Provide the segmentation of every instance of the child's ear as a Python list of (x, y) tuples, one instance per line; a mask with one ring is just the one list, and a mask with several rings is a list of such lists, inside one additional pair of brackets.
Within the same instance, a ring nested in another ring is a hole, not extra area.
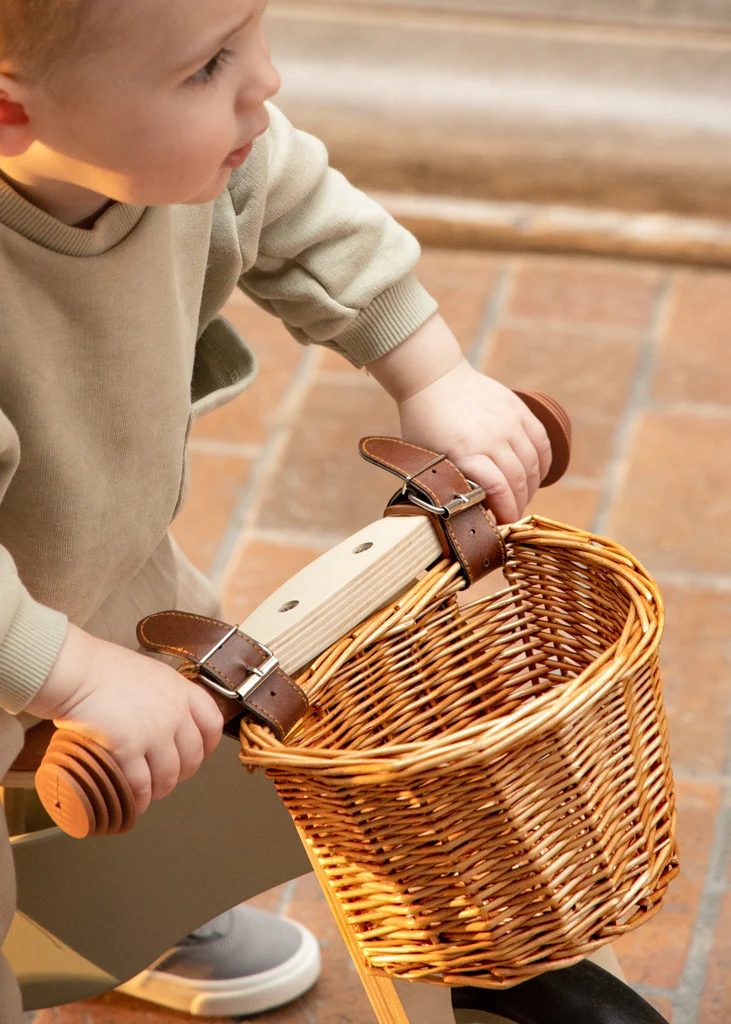
[(0, 73), (0, 156), (10, 157), (19, 155), (26, 151), (34, 139), (30, 124), (30, 120), (24, 102), (23, 90), (11, 76)]

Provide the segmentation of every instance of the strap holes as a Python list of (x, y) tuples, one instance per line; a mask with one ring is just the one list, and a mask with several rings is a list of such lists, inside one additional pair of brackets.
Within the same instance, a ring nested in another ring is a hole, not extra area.
[(278, 609), (278, 612), (283, 613), (289, 612), (298, 606), (300, 602), (297, 600), (293, 600), (288, 602), (287, 602)]
[(437, 474), (437, 470), (438, 469), (434, 468), (431, 470), (432, 474), (436, 475)]
[(276, 691), (272, 690), (270, 692), (270, 696), (272, 697), (276, 697)]
[(364, 542), (353, 549), (353, 554), (359, 554), (371, 549), (373, 546), (373, 542)]
[(475, 529), (471, 529), (471, 531), (470, 531), (472, 535), (475, 535), (476, 532)]

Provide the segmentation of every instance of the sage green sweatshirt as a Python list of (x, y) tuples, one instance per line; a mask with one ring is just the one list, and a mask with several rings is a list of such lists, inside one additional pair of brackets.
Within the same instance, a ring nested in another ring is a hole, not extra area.
[(359, 366), (377, 359), (413, 333), (435, 312), (436, 304), (411, 275), (419, 254), (418, 243), (377, 205), (329, 167), (324, 144), (296, 129), (272, 106), (270, 127), (218, 200), (206, 205), (138, 208), (116, 203), (88, 230), (66, 226), (26, 201), (0, 180), (0, 709), (20, 713), (43, 684), (65, 637), (67, 619), (84, 626), (134, 579), (143, 581), (149, 609), (171, 607), (175, 595), (173, 574), (160, 571), (155, 555), (167, 541), (168, 528), (186, 496), (186, 441), (193, 419), (238, 395), (255, 378), (256, 362), (250, 347), (218, 313), (236, 286), (283, 321), (297, 342), (326, 345)]

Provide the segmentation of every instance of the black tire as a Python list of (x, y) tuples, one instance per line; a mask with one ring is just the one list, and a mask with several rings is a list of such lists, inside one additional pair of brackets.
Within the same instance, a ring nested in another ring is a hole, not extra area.
[(469, 1009), (493, 1013), (517, 1024), (668, 1024), (664, 1017), (627, 985), (590, 961), (586, 960), (572, 967), (548, 972), (507, 990), (493, 990), (470, 987), (452, 988), (452, 1004), (455, 1009)]

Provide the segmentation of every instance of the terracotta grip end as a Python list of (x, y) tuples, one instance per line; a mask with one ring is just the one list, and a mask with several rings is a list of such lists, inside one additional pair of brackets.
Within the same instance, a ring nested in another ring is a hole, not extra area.
[(555, 399), (543, 392), (514, 390), (514, 394), (522, 400), (541, 423), (546, 430), (552, 451), (552, 462), (547, 474), (539, 486), (546, 487), (558, 481), (565, 473), (570, 462), (572, 438), (571, 422), (565, 410)]
[(36, 788), (44, 808), (56, 825), (69, 835), (75, 838), (120, 834), (132, 828), (136, 819), (135, 801), (129, 785), (118, 764), (108, 752), (93, 740), (68, 730), (58, 730), (54, 734), (35, 778)]

